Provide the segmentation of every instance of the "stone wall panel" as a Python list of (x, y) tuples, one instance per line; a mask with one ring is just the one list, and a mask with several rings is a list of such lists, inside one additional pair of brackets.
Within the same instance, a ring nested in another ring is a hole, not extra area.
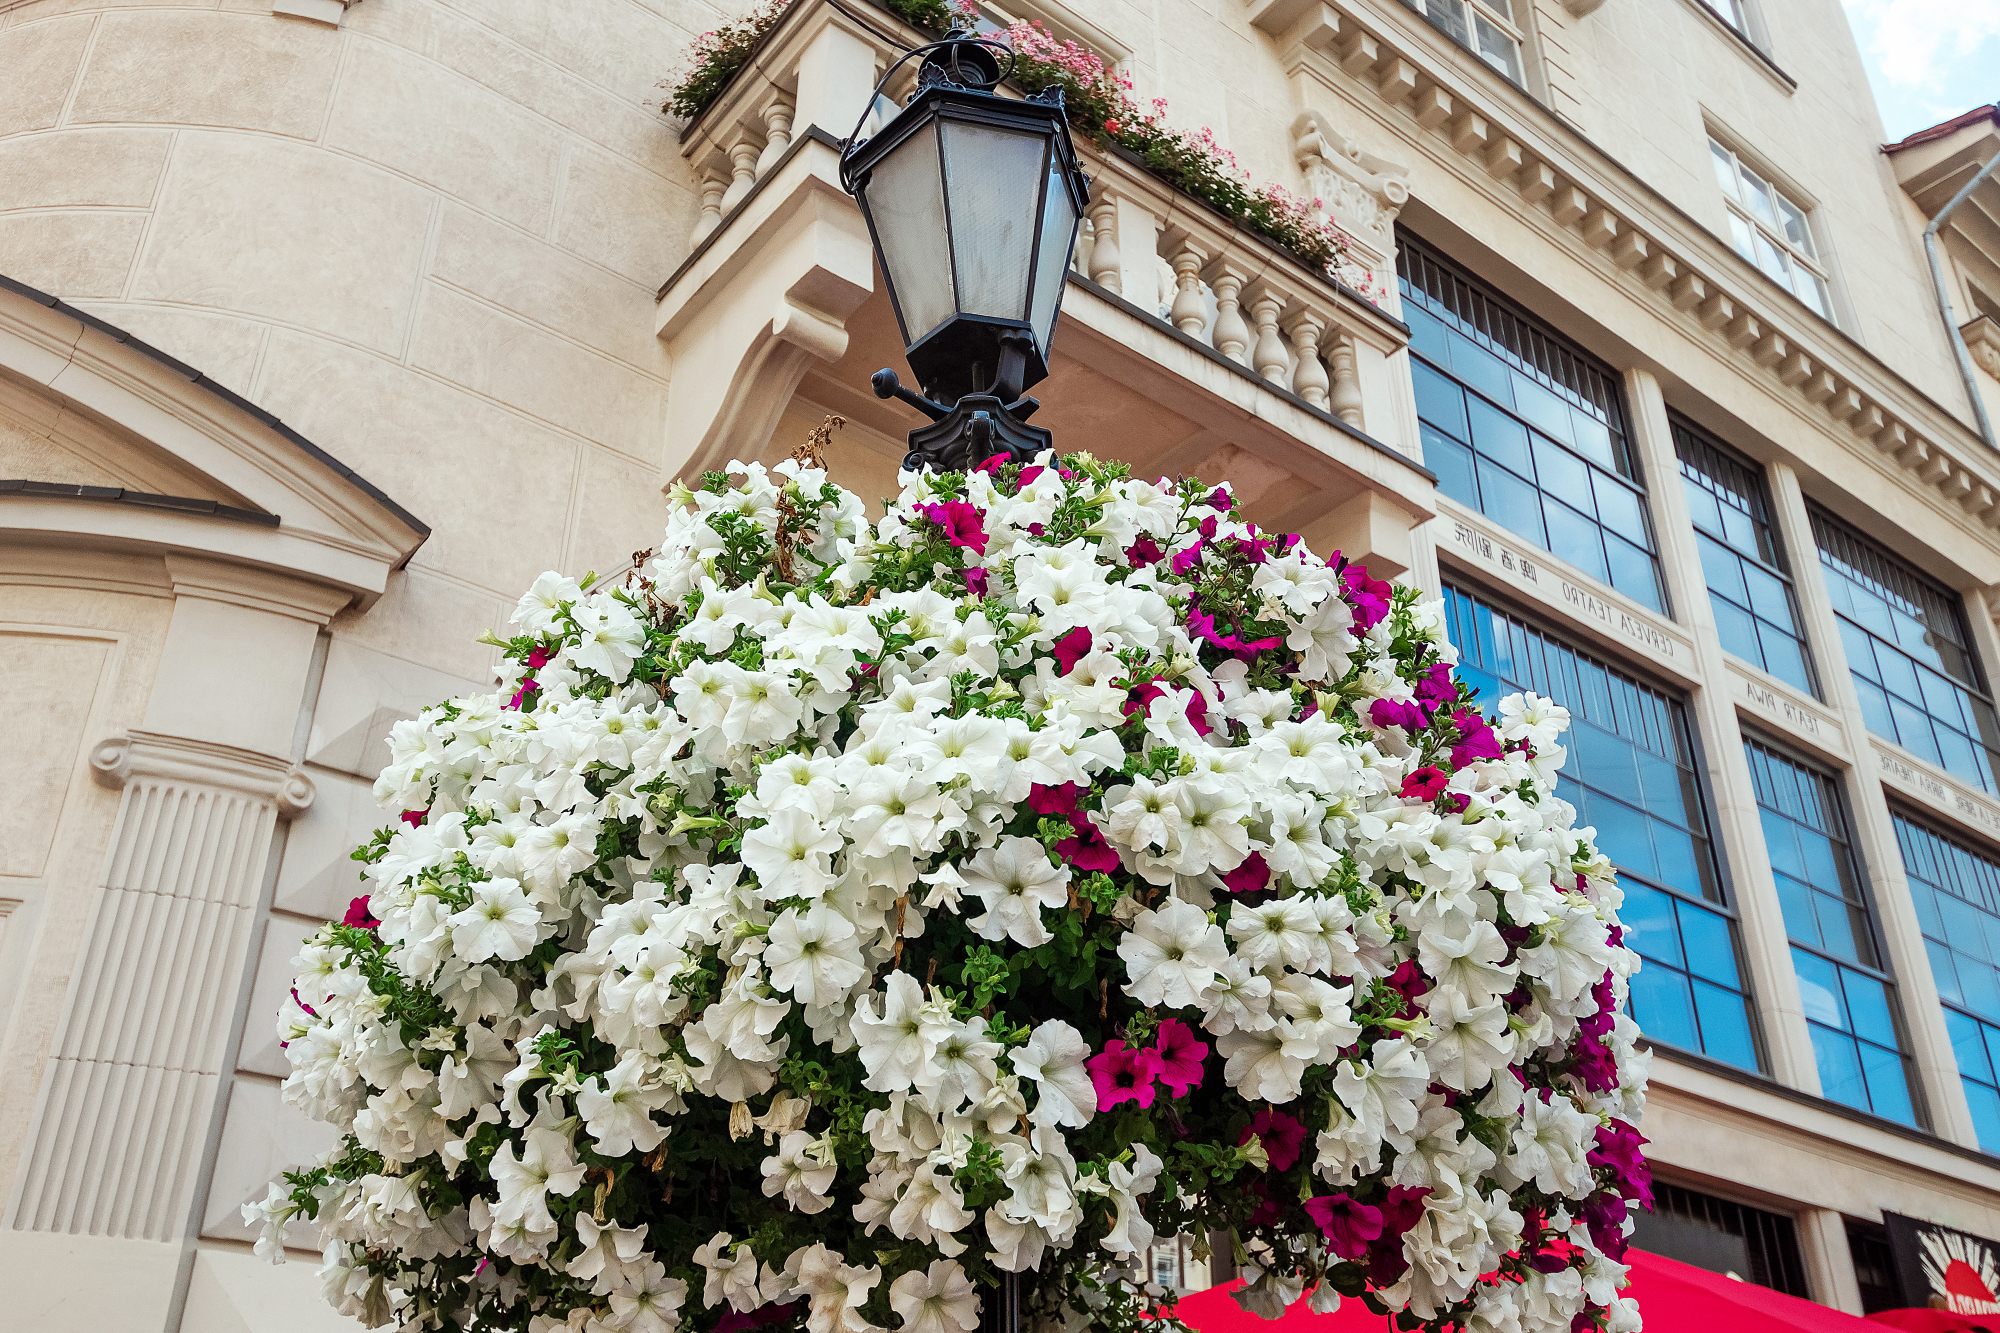
[(103, 16), (70, 112), (72, 122), (143, 122), (240, 128), (310, 139), (320, 134), (338, 63), (339, 39), (334, 31), (314, 24), (274, 22), (267, 12), (238, 14), (151, 8)]
[(0, 272), (40, 289), (76, 298), (119, 297), (126, 288), (147, 219), (141, 213), (50, 211), (44, 212), (0, 213)]
[(100, 128), (87, 131), (64, 131), (0, 140), (0, 187), (10, 209), (96, 207), (149, 208), (173, 137), (170, 131), (159, 129)]
[(540, 235), (548, 229), (563, 138), (561, 131), (475, 83), (414, 54), (380, 42), (357, 39), (326, 134), (327, 146), (384, 165)]
[(7, 28), (5, 41), (0, 43), (0, 135), (11, 135), (56, 126), (76, 78), (95, 19), (86, 14), (42, 18), (33, 22), (21, 22)]
[(636, 458), (656, 459), (667, 384), (537, 329), (493, 308), (441, 288), (428, 291), (411, 352), (412, 364), (567, 430)]
[(400, 354), (406, 335), (433, 202), (424, 188), (373, 166), (305, 145), (237, 134), (191, 132), (182, 134), (133, 284), (132, 297), (227, 309), (317, 331), (382, 352)]

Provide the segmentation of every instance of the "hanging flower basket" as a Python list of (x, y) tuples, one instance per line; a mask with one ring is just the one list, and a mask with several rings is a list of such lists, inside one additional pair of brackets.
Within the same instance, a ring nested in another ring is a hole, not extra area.
[(304, 945), (285, 1014), (290, 1103), (340, 1129), (342, 1146), (245, 1209), (279, 1259), (287, 1226), (317, 1226), (328, 1300), (371, 1325), (527, 1330), (731, 1330), (802, 1320), (811, 1333), (966, 1333), (1009, 1272), (1037, 1328), (1132, 1330), (1167, 1299), (1122, 1275), (1158, 1236), (1226, 1237), (1256, 1313), (1357, 1299), (1409, 1328), (1531, 1333), (1637, 1330), (1637, 1309), (1619, 1298), (1627, 1205), (1649, 1201), (1636, 1128), (1644, 1096), (1612, 870), (1553, 790), (1566, 714), (1544, 699), (1514, 696), (1489, 718), (1455, 679), (1438, 603), (1242, 523), (1227, 488), (1138, 480), (1085, 454), (957, 474), (908, 474), (880, 522), (809, 462), (739, 466), (683, 491), (660, 552), (616, 587), (545, 574), (519, 603), (502, 689), (446, 702), (397, 727), (376, 795), (402, 818), (359, 851), (371, 892)]

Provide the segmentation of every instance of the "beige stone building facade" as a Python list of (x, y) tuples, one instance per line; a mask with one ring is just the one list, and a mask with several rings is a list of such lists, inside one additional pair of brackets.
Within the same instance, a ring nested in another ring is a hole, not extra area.
[[(1335, 284), (1118, 156), (1084, 148), (1094, 189), (1038, 418), (1063, 445), (1233, 484), (1256, 520), (1445, 594), (1473, 679), (1556, 694), (1579, 716), (1567, 789), (1626, 873), (1633, 944), (1647, 957), (1634, 1005), (1656, 1048), (1650, 1134), (1664, 1205), (1639, 1242), (1851, 1311), (1921, 1299), (1884, 1274), (1885, 1212), (2000, 1237), (2000, 737), (1991, 702), (2000, 660), (2000, 458), (1972, 403), (2000, 413), (2000, 186), (1991, 177), (1938, 225), (1935, 286), (1924, 231), (2000, 147), (2000, 114), (1988, 107), (1888, 150), (1837, 0), (1006, 0), (989, 18), (1031, 18), (1121, 64), (1178, 126), (1209, 126), (1255, 176), (1319, 197), (1354, 240), (1351, 282)], [(296, 941), (355, 892), (347, 850), (381, 820), (368, 791), (391, 723), (454, 691), (491, 685), (493, 658), (477, 641), (541, 569), (620, 571), (662, 526), (668, 482), (739, 456), (777, 457), (830, 411), (845, 415), (835, 474), (863, 495), (887, 491), (914, 415), (863, 387), (901, 348), (864, 228), (834, 166), (881, 70), (921, 35), (869, 0), (798, 0), (744, 72), (688, 126), (661, 117), (659, 88), (695, 34), (733, 16), (701, 0), (33, 0), (0, 4), (0, 653), (9, 688), (0, 822), (0, 1328), (327, 1329), (307, 1249), (279, 1269), (253, 1259), (238, 1207), (326, 1140), (279, 1101), (284, 1062), (271, 1028)]]

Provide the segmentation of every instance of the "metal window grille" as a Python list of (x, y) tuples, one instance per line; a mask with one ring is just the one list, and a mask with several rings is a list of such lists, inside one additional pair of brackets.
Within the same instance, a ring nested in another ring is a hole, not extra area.
[[(1793, 1218), (1663, 1182), (1654, 1183), (1656, 1205), (1652, 1216), (1639, 1215), (1633, 1240), (1639, 1246), (1717, 1271), (1735, 1271), (1745, 1280), (1810, 1300), (1811, 1295)], [(1717, 1266), (1720, 1255), (1740, 1256), (1748, 1271)]]
[(1621, 474), (1638, 481), (1640, 474), (1629, 443), (1619, 373), (1469, 275), (1407, 232), (1397, 231), (1399, 276), (1434, 312), (1451, 318), (1463, 332), (1519, 369), (1597, 417), (1610, 429)]

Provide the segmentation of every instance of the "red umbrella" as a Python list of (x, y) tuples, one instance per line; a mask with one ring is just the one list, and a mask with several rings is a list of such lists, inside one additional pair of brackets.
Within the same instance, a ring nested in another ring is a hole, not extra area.
[[(1626, 1257), (1632, 1266), (1631, 1283), (1622, 1294), (1636, 1298), (1648, 1333), (1855, 1333), (1885, 1333), (1879, 1325), (1809, 1301), (1634, 1248)], [(1243, 1310), (1228, 1293), (1242, 1284), (1235, 1282), (1182, 1298), (1175, 1313), (1199, 1333), (1393, 1333), (1387, 1320), (1369, 1313), (1360, 1300), (1344, 1300), (1335, 1315), (1317, 1315), (1301, 1299), (1277, 1321), (1265, 1321)], [(1965, 1333), (1965, 1323), (1950, 1327), (1910, 1329), (1907, 1333)]]

